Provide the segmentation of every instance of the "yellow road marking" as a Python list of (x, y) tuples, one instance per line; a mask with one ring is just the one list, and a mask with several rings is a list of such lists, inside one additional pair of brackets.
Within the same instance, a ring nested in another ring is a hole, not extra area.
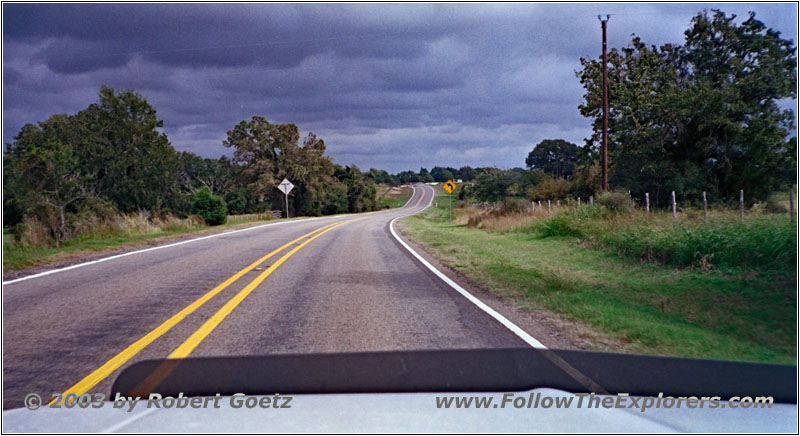
[(189, 315), (241, 277), (271, 257), (303, 239), (319, 232), (329, 230), (333, 227), (344, 223), (333, 223), (319, 228), (295, 239), (285, 244), (259, 259), (247, 267), (238, 272), (173, 316), (150, 332), (129, 346), (86, 377), (71, 387), (62, 394), (62, 399), (72, 392), (78, 396), (87, 392), (146, 347), (168, 331)]
[(248, 295), (285, 261), (310, 242), (328, 232), (338, 227), (353, 221), (359, 220), (364, 218), (356, 218), (358, 219), (349, 220), (328, 228), (303, 242), (284, 255), (263, 272), (243, 289), (232, 298), (184, 342), (169, 355), (167, 359), (172, 359), (185, 358), (229, 315)]

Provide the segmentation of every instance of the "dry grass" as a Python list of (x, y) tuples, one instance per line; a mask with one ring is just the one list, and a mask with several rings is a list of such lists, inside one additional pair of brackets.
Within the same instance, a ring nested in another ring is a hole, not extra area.
[[(141, 211), (130, 214), (117, 214), (102, 218), (92, 214), (71, 220), (70, 225), (68, 242), (90, 238), (116, 238), (134, 235), (141, 235), (181, 231), (205, 227), (203, 220), (197, 216), (191, 216), (187, 218), (180, 218), (170, 215), (158, 217), (153, 217), (148, 211)], [(15, 241), (19, 246), (28, 247), (58, 246), (47, 226), (33, 217), (27, 216), (15, 234)]]
[(539, 221), (550, 217), (562, 211), (568, 210), (570, 207), (551, 205), (549, 212), (545, 202), (540, 209), (537, 203), (536, 209), (530, 208), (524, 211), (507, 212), (498, 207), (494, 208), (490, 207), (478, 207), (470, 205), (454, 208), (454, 224), (465, 225), (472, 228), (482, 229), (487, 231), (500, 233), (513, 232), (523, 228), (527, 228)]
[(410, 198), (413, 192), (413, 189), (407, 186), (403, 187), (384, 185), (376, 185), (376, 199), (379, 209), (401, 207)]
[(81, 233), (73, 234), (67, 241), (56, 244), (43, 224), (31, 219), (25, 220), (25, 227), (18, 234), (12, 234), (8, 229), (4, 229), (3, 238), (3, 269), (4, 273), (42, 265), (57, 263), (88, 256), (146, 245), (150, 245), (193, 234), (202, 234), (251, 224), (273, 219), (271, 215), (257, 214), (231, 215), (225, 225), (209, 227), (200, 217), (179, 218), (174, 216), (152, 217), (146, 213), (109, 216), (104, 219), (83, 220), (73, 229), (83, 229)]

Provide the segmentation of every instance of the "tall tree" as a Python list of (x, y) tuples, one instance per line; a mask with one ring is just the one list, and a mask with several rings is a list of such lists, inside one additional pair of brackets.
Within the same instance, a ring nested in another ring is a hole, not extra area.
[(545, 139), (535, 146), (535, 147), (528, 155), (526, 159), (526, 164), (529, 169), (536, 170), (540, 170), (548, 174), (569, 179), (572, 177), (575, 165), (578, 161), (579, 146), (561, 139)]
[(6, 207), (10, 207), (18, 214), (9, 220), (4, 219), (4, 225), (14, 224), (22, 220), (24, 216), (32, 216), (47, 227), (56, 244), (70, 238), (72, 215), (86, 205), (87, 200), (98, 198), (93, 189), (91, 177), (81, 170), (79, 160), (73, 147), (53, 133), (52, 125), (69, 123), (69, 117), (62, 115), (55, 115), (38, 127), (30, 124), (23, 127), (13, 143), (9, 145), (4, 161), (5, 173), (4, 190)]
[(99, 101), (74, 115), (57, 114), (36, 125), (26, 125), (4, 152), (4, 186), (4, 204), (12, 209), (4, 217), (4, 225), (13, 225), (29, 215), (48, 226), (55, 241), (66, 240), (72, 231), (73, 218), (79, 213), (105, 213), (113, 209), (124, 212), (146, 210), (158, 214), (179, 208), (177, 165), (177, 156), (165, 135), (156, 130), (164, 124), (156, 116), (155, 110), (142, 96), (131, 91), (116, 92), (109, 87), (101, 87)]
[[(718, 198), (732, 200), (741, 188), (746, 190), (749, 200), (762, 199), (781, 185), (794, 163), (788, 136), (793, 129), (794, 113), (779, 110), (777, 102), (785, 98), (796, 98), (796, 50), (792, 41), (781, 38), (780, 33), (768, 28), (751, 13), (743, 23), (737, 24), (734, 17), (716, 10), (697, 14), (685, 34), (685, 45), (648, 46), (635, 36), (629, 47), (609, 52), (609, 83), (610, 105), (609, 128), (610, 181), (612, 185), (626, 187), (638, 195), (647, 190), (658, 203), (665, 204), (671, 190), (697, 198), (703, 190)], [(588, 155), (596, 158), (601, 124), (602, 62), (596, 59), (581, 59), (583, 69), (577, 73), (586, 91), (585, 102), (578, 107), (583, 115), (594, 119), (594, 134), (587, 141)]]
[(445, 182), (455, 178), (453, 172), (446, 168), (435, 166), (430, 173), (433, 178), (435, 182)]
[(86, 171), (92, 174), (98, 194), (110, 200), (120, 211), (131, 212), (143, 209), (159, 213), (165, 209), (170, 210), (170, 201), (175, 198), (179, 188), (177, 154), (164, 133), (158, 132), (158, 128), (163, 127), (163, 121), (157, 118), (156, 111), (143, 96), (132, 91), (117, 92), (111, 88), (103, 86), (99, 92), (100, 103), (91, 105), (74, 116), (77, 135), (73, 135), (68, 141), (74, 145)]
[[(258, 198), (258, 202), (267, 202), (274, 208), (282, 207), (283, 195), (275, 188), (285, 176), (296, 186), (289, 197), (290, 203), (290, 213), (309, 215), (343, 212), (347, 210), (362, 211), (364, 207), (374, 207), (374, 188), (372, 179), (365, 181), (357, 169), (359, 180), (372, 186), (372, 202), (341, 202), (339, 197), (344, 196), (349, 199), (352, 193), (348, 191), (349, 184), (342, 185), (344, 177), (336, 177), (336, 169), (330, 157), (324, 155), (326, 148), (324, 141), (311, 132), (304, 138), (302, 146), (298, 144), (300, 139), (298, 128), (293, 124), (271, 124), (262, 116), (254, 116), (248, 121), (242, 121), (229, 131), (223, 145), (234, 148), (234, 163), (242, 166), (242, 175), (248, 187)], [(363, 194), (369, 196), (371, 190), (365, 189)], [(362, 189), (353, 183), (353, 189)]]

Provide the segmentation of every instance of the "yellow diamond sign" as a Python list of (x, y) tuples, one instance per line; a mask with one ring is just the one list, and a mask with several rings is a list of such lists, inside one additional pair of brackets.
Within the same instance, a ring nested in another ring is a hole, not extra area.
[(456, 184), (451, 180), (446, 181), (442, 186), (445, 191), (449, 194), (451, 194), (456, 188)]

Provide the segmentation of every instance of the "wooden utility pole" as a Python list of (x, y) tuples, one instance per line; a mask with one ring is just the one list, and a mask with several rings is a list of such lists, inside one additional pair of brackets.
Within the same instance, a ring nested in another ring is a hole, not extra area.
[(607, 14), (605, 20), (598, 14), (598, 19), (600, 20), (602, 29), (602, 51), (603, 73), (603, 121), (602, 144), (602, 187), (603, 191), (608, 191), (608, 83), (607, 60), (607, 23), (611, 16)]

